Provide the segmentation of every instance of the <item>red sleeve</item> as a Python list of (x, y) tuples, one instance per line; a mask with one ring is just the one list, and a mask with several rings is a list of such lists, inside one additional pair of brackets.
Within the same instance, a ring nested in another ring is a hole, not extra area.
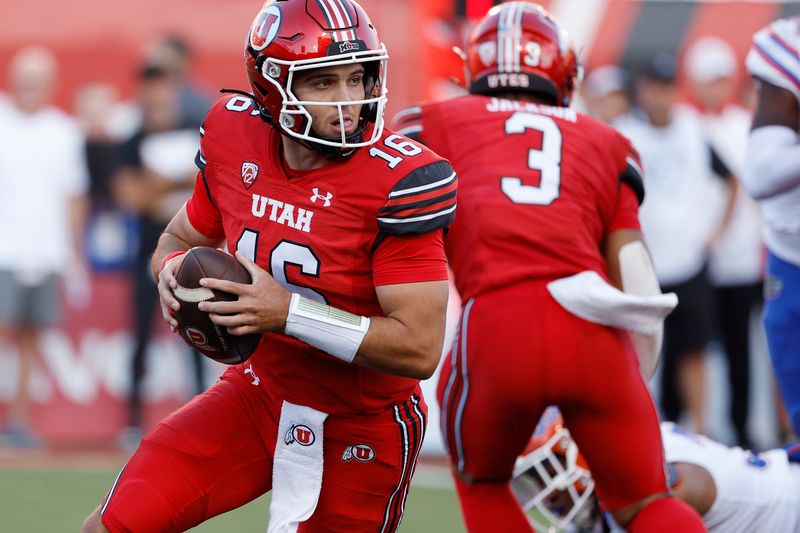
[(193, 193), (186, 204), (186, 210), (188, 218), (192, 226), (199, 232), (207, 237), (214, 239), (220, 238), (224, 238), (224, 231), (219, 211), (211, 198), (205, 173), (205, 171), (200, 171), (197, 176)]
[(379, 245), (372, 258), (373, 286), (444, 280), (448, 279), (447, 265), (444, 250), (442, 229), (419, 234), (401, 235), (388, 235)]
[(640, 225), (638, 217), (639, 202), (637, 196), (632, 187), (622, 182), (619, 187), (619, 193), (617, 196), (617, 201), (613, 215), (607, 231), (610, 233), (614, 231), (626, 229), (640, 230)]

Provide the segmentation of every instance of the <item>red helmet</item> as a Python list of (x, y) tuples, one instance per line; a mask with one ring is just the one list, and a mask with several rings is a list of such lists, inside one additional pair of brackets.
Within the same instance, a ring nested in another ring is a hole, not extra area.
[(512, 491), (524, 510), (536, 509), (533, 518), (537, 531), (561, 531), (573, 527), (579, 531), (590, 530), (589, 526), (599, 519), (596, 500), (592, 498), (594, 491), (594, 482), (585, 460), (580, 453), (568, 430), (563, 426), (563, 419), (557, 407), (550, 406), (545, 410), (527, 446), (515, 463), (512, 480)]
[(524, 1), (512, 1), (495, 6), (479, 21), (470, 34), (466, 52), (466, 73), (469, 92), (475, 94), (492, 94), (514, 92), (532, 92), (552, 100), (555, 105), (566, 107), (570, 105), (573, 92), (580, 78), (581, 69), (568, 35), (554, 18), (539, 5)]
[[(388, 55), (365, 11), (354, 0), (267, 0), (253, 22), (247, 35), (244, 57), (248, 76), (256, 105), (265, 119), (280, 132), (329, 157), (347, 156), (357, 148), (371, 144), (379, 139), (383, 128), (383, 115), (386, 102), (386, 62)], [(364, 67), (365, 96), (363, 100), (326, 102), (300, 101), (293, 91), (293, 81), (297, 72), (318, 68), (361, 63)], [(350, 136), (343, 131), (340, 138), (321, 138), (312, 131), (313, 120), (306, 108), (310, 106), (337, 106), (341, 117), (345, 105), (362, 104), (358, 127)], [(367, 140), (363, 139), (370, 124), (374, 124)]]

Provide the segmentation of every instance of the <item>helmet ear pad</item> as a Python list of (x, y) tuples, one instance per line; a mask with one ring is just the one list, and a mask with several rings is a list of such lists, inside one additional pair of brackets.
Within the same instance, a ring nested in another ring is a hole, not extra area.
[[(260, 93), (262, 97), (266, 97), (268, 93), (268, 89), (264, 85), (260, 83), (256, 80), (252, 84), (254, 89)], [(267, 59), (265, 55), (260, 54), (256, 57), (255, 68), (259, 71), (261, 71), (264, 63)]]
[[(379, 80), (380, 70), (380, 66), (378, 62), (368, 62), (363, 64), (365, 71), (364, 75), (365, 93), (365, 98), (369, 99), (379, 97), (381, 92)], [(374, 123), (377, 119), (377, 114), (378, 108), (377, 103), (373, 102), (364, 106), (361, 113), (361, 117), (368, 122)]]

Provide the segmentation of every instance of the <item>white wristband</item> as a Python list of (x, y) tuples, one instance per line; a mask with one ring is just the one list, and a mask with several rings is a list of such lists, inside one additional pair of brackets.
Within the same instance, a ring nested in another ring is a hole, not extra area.
[(364, 338), (369, 327), (370, 321), (368, 317), (353, 314), (309, 299), (293, 293), (291, 297), (288, 315), (286, 321), (285, 333), (309, 344), (323, 351), (348, 363), (352, 362)]

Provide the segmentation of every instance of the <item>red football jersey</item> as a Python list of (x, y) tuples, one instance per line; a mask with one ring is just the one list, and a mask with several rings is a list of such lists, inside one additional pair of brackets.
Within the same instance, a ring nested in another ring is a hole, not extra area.
[[(290, 291), (360, 315), (383, 316), (374, 288), (378, 285), (447, 279), (441, 230), (454, 219), (457, 178), (450, 164), (417, 143), (386, 129), (376, 144), (358, 150), (350, 157), (307, 172), (287, 171), (282, 162), (280, 134), (262, 120), (245, 96), (224, 97), (210, 110), (202, 129), (201, 149), (197, 159), (201, 172), (187, 210), (191, 224), (205, 236), (225, 238), (229, 250), (241, 249)], [(272, 391), (291, 402), (338, 415), (376, 411), (412, 394), (419, 381), (395, 376), (342, 361), (283, 333), (266, 333), (254, 356), (245, 364)]]
[(529, 279), (555, 279), (591, 269), (606, 277), (606, 267), (600, 244), (608, 233), (617, 229), (639, 229), (637, 196), (640, 201), (643, 194), (639, 158), (627, 139), (613, 129), (585, 115), (570, 109), (473, 95), (407, 109), (395, 117), (397, 130), (422, 142), (437, 153), (451, 161), (459, 174), (458, 206), (456, 220), (446, 237), (446, 251), (457, 289), (464, 300), (482, 292)]

